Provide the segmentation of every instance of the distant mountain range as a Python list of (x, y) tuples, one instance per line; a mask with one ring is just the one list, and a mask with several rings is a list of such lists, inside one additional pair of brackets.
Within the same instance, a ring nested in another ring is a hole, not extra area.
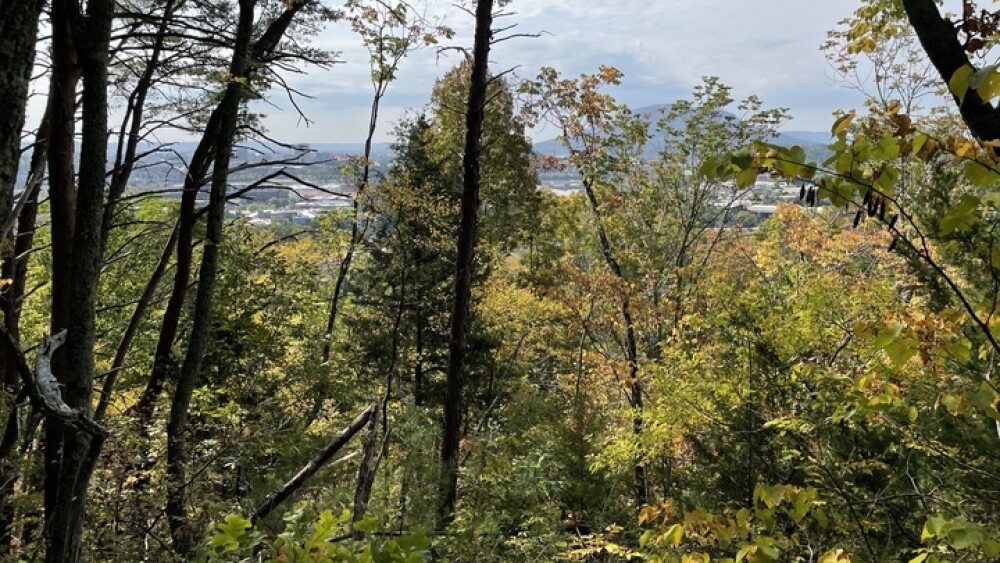
[[(155, 154), (144, 159), (145, 166), (137, 168), (132, 181), (141, 185), (154, 185), (175, 184), (183, 181), (184, 162), (193, 154), (197, 146), (196, 142), (174, 142), (169, 144), (170, 151)], [(312, 151), (300, 161), (314, 163), (313, 169), (330, 168), (315, 179), (334, 180), (341, 175), (336, 170), (336, 162), (322, 166), (314, 166), (328, 160), (339, 161), (345, 156), (358, 156), (364, 153), (364, 143), (308, 143), (301, 146)], [(827, 145), (832, 141), (828, 132), (802, 131), (781, 131), (772, 141), (783, 146), (799, 145), (804, 148), (808, 159), (821, 162), (830, 155)], [(234, 150), (235, 163), (286, 159), (293, 156), (296, 152), (285, 147), (269, 144), (247, 143)], [(538, 154), (560, 157), (567, 157), (567, 152), (560, 141), (553, 138), (534, 143), (534, 149)], [(372, 160), (382, 165), (390, 163), (394, 157), (391, 143), (374, 143), (372, 147)], [(651, 160), (657, 158), (664, 141), (663, 136), (655, 133), (644, 150), (644, 157)], [(633, 110), (636, 114), (647, 117), (650, 122), (657, 120), (669, 106), (648, 106)], [(19, 183), (23, 183), (28, 169), (29, 149), (22, 152), (19, 170)], [(114, 160), (115, 146), (109, 146), (109, 166)], [(154, 148), (154, 144), (142, 143), (140, 153)], [(679, 117), (673, 127), (681, 129), (684, 125), (684, 120)]]

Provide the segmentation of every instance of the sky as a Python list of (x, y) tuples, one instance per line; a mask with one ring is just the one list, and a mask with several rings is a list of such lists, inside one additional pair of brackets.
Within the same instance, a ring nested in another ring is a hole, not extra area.
[[(601, 65), (612, 65), (625, 73), (622, 85), (610, 92), (632, 108), (667, 103), (687, 96), (704, 75), (716, 76), (732, 87), (735, 99), (757, 94), (768, 107), (788, 107), (793, 117), (783, 130), (828, 131), (834, 109), (858, 107), (862, 96), (838, 82), (819, 48), (829, 30), (856, 8), (857, 0), (515, 0), (505, 9), (515, 14), (497, 21), (497, 25), (518, 24), (515, 33), (542, 34), (535, 38), (520, 38), (496, 44), (491, 54), (491, 69), (496, 72), (516, 67), (516, 74), (531, 78), (541, 66), (550, 66), (569, 76), (595, 71)], [(294, 86), (313, 97), (299, 104), (313, 123), (308, 125), (297, 119), (288, 104), (275, 95), (274, 105), (256, 108), (272, 115), (265, 121), (271, 133), (282, 141), (299, 143), (360, 142), (365, 137), (371, 94), (366, 53), (345, 23), (332, 24), (312, 40), (315, 46), (339, 52), (340, 63), (327, 70), (312, 70), (291, 80)], [(376, 141), (392, 140), (392, 124), (407, 112), (425, 107), (435, 80), (458, 62), (458, 55), (426, 48), (412, 54), (402, 62), (397, 80), (389, 86)], [(446, 0), (428, 0), (429, 15), (441, 16), (457, 33), (453, 43), (471, 45), (473, 19)], [(532, 132), (537, 142), (555, 135), (543, 129)]]

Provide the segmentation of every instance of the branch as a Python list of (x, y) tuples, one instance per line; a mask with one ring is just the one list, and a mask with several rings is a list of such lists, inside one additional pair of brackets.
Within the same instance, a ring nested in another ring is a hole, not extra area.
[[(958, 69), (966, 65), (972, 66), (952, 24), (942, 16), (934, 0), (903, 0), (903, 5), (910, 23), (914, 29), (923, 48), (943, 80), (947, 83)], [(975, 89), (970, 88), (962, 100), (952, 95), (963, 118), (972, 133), (982, 141), (1000, 140), (1000, 111), (982, 99)]]
[(32, 401), (46, 416), (77, 427), (95, 437), (104, 438), (109, 432), (82, 413), (71, 408), (62, 400), (58, 382), (51, 370), (51, 360), (55, 350), (66, 341), (66, 331), (64, 330), (54, 336), (47, 338), (37, 355), (35, 373), (31, 371), (18, 345), (5, 329), (0, 328), (4, 343), (15, 362), (18, 371)]
[(293, 494), (311, 477), (320, 469), (357, 433), (364, 427), (375, 412), (378, 404), (372, 404), (364, 411), (355, 417), (347, 427), (333, 437), (329, 443), (321, 451), (281, 488), (267, 498), (253, 514), (250, 521), (255, 522), (268, 516), (276, 507)]

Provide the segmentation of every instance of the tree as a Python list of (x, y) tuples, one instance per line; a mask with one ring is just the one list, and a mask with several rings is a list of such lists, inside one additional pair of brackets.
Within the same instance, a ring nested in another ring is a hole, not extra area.
[(480, 0), (476, 7), (476, 27), (471, 66), (469, 93), (466, 106), (465, 137), (462, 155), (463, 183), (457, 253), (448, 366), (442, 430), (440, 493), (437, 528), (444, 529), (453, 517), (457, 494), (462, 417), (464, 406), (465, 369), (467, 341), (471, 310), (471, 295), (480, 200), (481, 159), (483, 125), (485, 117), (489, 81), (488, 62), (492, 36), (493, 0)]
[(22, 129), (25, 117), (25, 109), (28, 98), (31, 73), (34, 60), (36, 38), (38, 31), (38, 22), (43, 3), (39, 1), (25, 2), (4, 1), (0, 8), (6, 16), (0, 29), (0, 67), (4, 70), (0, 80), (0, 99), (8, 100), (10, 111), (9, 116), (0, 126), (0, 220), (0, 224), (6, 225), (12, 209), (14, 189), (22, 147)]

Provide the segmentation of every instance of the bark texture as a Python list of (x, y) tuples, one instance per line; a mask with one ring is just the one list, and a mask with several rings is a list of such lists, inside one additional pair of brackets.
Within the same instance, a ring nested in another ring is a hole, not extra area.
[(0, 0), (0, 53), (0, 98), (4, 105), (4, 117), (0, 121), (0, 224), (5, 224), (12, 207), (13, 192), (16, 181), (21, 152), (21, 138), (30, 79), (34, 59), (39, 17), (43, 4), (43, 0)]
[(477, 235), (481, 167), (482, 135), (489, 79), (488, 60), (492, 36), (493, 0), (479, 0), (476, 9), (476, 25), (471, 70), (470, 87), (466, 110), (466, 127), (463, 160), (463, 186), (454, 289), (454, 304), (452, 313), (442, 435), (437, 528), (442, 531), (453, 520), (456, 503), (462, 421), (464, 410), (465, 369), (467, 350), (467, 338), (471, 314), (471, 291)]
[[(107, 162), (108, 120), (108, 64), (114, 0), (89, 0), (86, 15), (78, 13), (76, 4), (66, 5), (64, 16), (69, 17), (70, 33), (78, 55), (83, 82), (80, 171), (73, 209), (74, 220), (71, 228), (67, 329), (62, 382), (64, 402), (84, 419), (90, 416), (94, 366), (95, 314), (101, 258), (101, 230)], [(82, 553), (82, 535), (88, 484), (103, 440), (103, 434), (95, 435), (77, 426), (64, 425), (55, 501), (46, 514), (46, 561), (63, 562), (79, 561)], [(53, 236), (53, 257), (57, 253)]]

